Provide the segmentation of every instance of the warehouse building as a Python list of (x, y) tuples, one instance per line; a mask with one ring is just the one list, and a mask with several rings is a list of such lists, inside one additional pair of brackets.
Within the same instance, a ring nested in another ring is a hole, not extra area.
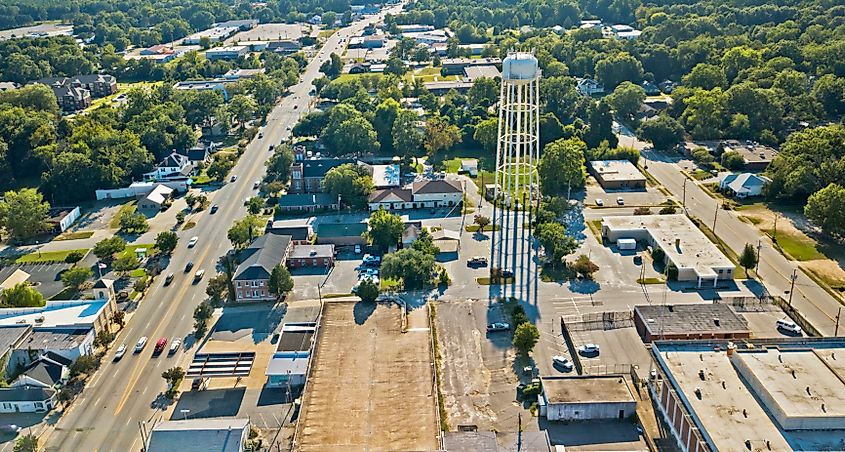
[(688, 339), (743, 339), (751, 337), (751, 332), (745, 319), (735, 312), (729, 305), (720, 303), (706, 304), (698, 304), (662, 305), (642, 305), (634, 307), (634, 324), (641, 338), (647, 343), (657, 340)]
[(591, 161), (589, 168), (590, 172), (596, 179), (604, 189), (646, 189), (646, 178), (633, 163), (627, 160), (603, 160), (601, 161)]
[(593, 420), (604, 419), (624, 419), (636, 413), (636, 402), (630, 389), (624, 377), (620, 375), (602, 375), (598, 376), (546, 377), (540, 378), (543, 390), (540, 403), (541, 411), (551, 421)]

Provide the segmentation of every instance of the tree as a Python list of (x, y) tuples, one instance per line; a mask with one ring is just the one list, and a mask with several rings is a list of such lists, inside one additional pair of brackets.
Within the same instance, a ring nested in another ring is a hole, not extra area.
[(238, 121), (240, 127), (243, 128), (246, 122), (253, 118), (257, 109), (257, 102), (252, 98), (243, 94), (238, 94), (233, 96), (228, 105), (228, 109), (236, 120)]
[(341, 203), (356, 208), (366, 208), (368, 195), (372, 192), (374, 188), (372, 178), (369, 174), (366, 169), (358, 165), (349, 163), (341, 165), (328, 171), (322, 182), (324, 191), (333, 195), (340, 197)]
[(700, 88), (706, 90), (711, 90), (717, 87), (725, 88), (727, 85), (725, 74), (721, 67), (705, 63), (700, 63), (695, 66), (690, 73), (683, 76), (682, 81), (683, 85), (690, 88)]
[(194, 328), (195, 330), (194, 337), (198, 339), (202, 337), (207, 330), (207, 323), (213, 314), (214, 308), (210, 303), (203, 301), (194, 309), (193, 317), (195, 321)]
[(394, 124), (401, 110), (399, 102), (392, 98), (387, 98), (379, 104), (376, 108), (372, 124), (376, 132), (378, 141), (384, 151), (393, 151), (393, 130)]
[(691, 156), (693, 160), (699, 165), (705, 167), (709, 167), (715, 160), (715, 159), (708, 149), (701, 147), (695, 149), (691, 152)]
[(177, 245), (178, 241), (178, 237), (176, 233), (171, 231), (163, 231), (156, 235), (155, 243), (155, 247), (161, 252), (168, 255), (174, 251)]
[(592, 279), (593, 274), (600, 268), (592, 261), (591, 261), (587, 255), (582, 254), (570, 265), (571, 269), (577, 273), (582, 275), (590, 279)]
[(750, 268), (756, 267), (759, 257), (754, 247), (751, 243), (746, 243), (742, 253), (739, 257), (739, 264), (746, 269), (746, 274)]
[(369, 229), (363, 233), (366, 239), (374, 246), (383, 252), (387, 252), (392, 247), (396, 246), (401, 238), (405, 225), (400, 217), (385, 210), (380, 209), (375, 211), (370, 215), (369, 222)]
[(377, 152), (380, 146), (376, 132), (373, 128), (372, 124), (362, 116), (358, 116), (347, 120), (341, 123), (337, 128), (333, 130), (331, 141), (337, 153), (342, 154), (354, 153), (357, 155)]
[(652, 214), (651, 209), (647, 206), (642, 206), (635, 208), (633, 212), (634, 215), (650, 215)]
[(573, 252), (577, 248), (577, 244), (574, 239), (566, 234), (566, 229), (561, 223), (552, 222), (538, 225), (538, 238), (545, 251), (545, 255), (552, 265), (556, 265), (560, 264), (565, 256)]
[(45, 301), (40, 292), (25, 282), (22, 282), (2, 291), (2, 295), (5, 300), (5, 304), (15, 307), (40, 307), (45, 305)]
[(637, 133), (640, 137), (652, 143), (655, 149), (662, 150), (671, 150), (684, 139), (684, 128), (677, 120), (665, 114), (661, 114), (655, 119), (649, 121), (645, 121), (641, 124)]
[(745, 163), (744, 159), (742, 155), (735, 151), (727, 151), (722, 154), (721, 159), (721, 164), (726, 168), (733, 171), (740, 170), (744, 169)]
[(206, 293), (214, 304), (218, 304), (225, 300), (227, 296), (229, 282), (228, 277), (224, 272), (210, 279), (206, 288)]
[(273, 269), (271, 273), (268, 285), (269, 285), (269, 292), (279, 298), (283, 296), (288, 292), (294, 288), (294, 282), (292, 276), (286, 267), (282, 264), (278, 264)]
[(114, 311), (111, 318), (111, 322), (117, 325), (118, 325), (119, 328), (123, 328), (125, 324), (125, 312), (120, 310), (115, 310), (117, 311)]
[(322, 14), (321, 18), (323, 25), (329, 28), (333, 28), (337, 19), (337, 14), (332, 11), (327, 11)]
[[(767, 189), (769, 194), (776, 197), (791, 198), (801, 201), (832, 183), (845, 187), (845, 171), (841, 170), (843, 159), (845, 159), (845, 125), (832, 125), (806, 129), (791, 133), (766, 171), (772, 180)], [(835, 192), (829, 190), (828, 195)]]
[(168, 392), (175, 392), (176, 389), (185, 376), (185, 371), (180, 367), (174, 367), (167, 370), (162, 373), (162, 377), (167, 381), (168, 385)]
[(416, 241), (411, 245), (412, 249), (419, 251), (427, 255), (436, 256), (440, 251), (438, 247), (434, 245), (432, 236), (428, 229), (422, 229)]
[(234, 248), (241, 248), (247, 245), (256, 237), (262, 233), (264, 224), (256, 215), (247, 215), (246, 217), (234, 223), (232, 227), (228, 231), (227, 235)]
[(499, 97), (499, 84), (492, 78), (483, 77), (474, 81), (474, 82), (467, 94), (467, 98), (470, 108), (480, 107), (486, 110), (497, 102)]
[(113, 259), (115, 254), (125, 250), (126, 246), (126, 241), (122, 238), (118, 236), (104, 239), (94, 245), (93, 253), (102, 261), (110, 263)]
[(430, 281), (435, 265), (434, 256), (413, 248), (406, 248), (390, 254), (386, 255), (382, 261), (381, 272), (382, 277), (389, 278), (401, 279), (406, 290), (412, 290), (421, 288)]
[(540, 333), (536, 326), (530, 323), (523, 323), (516, 327), (512, 341), (512, 344), (521, 355), (528, 355), (533, 349), (536, 344), (539, 340)]
[(491, 222), (490, 218), (486, 216), (480, 214), (476, 214), (474, 217), (474, 222), (477, 226), (478, 224), (479, 231), (484, 231), (484, 228), (490, 224)]
[(485, 151), (492, 153), (496, 151), (496, 149), (498, 138), (498, 118), (488, 118), (477, 123), (475, 127), (475, 131), (472, 138), (481, 144)]
[(105, 329), (98, 332), (95, 338), (94, 343), (94, 347), (100, 347), (107, 350), (109, 346), (114, 339), (116, 335)]
[(624, 52), (611, 54), (596, 62), (595, 67), (595, 72), (597, 80), (604, 85), (605, 89), (612, 89), (624, 81), (639, 83), (642, 78), (643, 72), (641, 63), (635, 58), (629, 54)]
[(375, 302), (378, 297), (380, 293), (380, 287), (370, 279), (365, 279), (359, 283), (356, 290), (356, 295), (360, 298), (362, 302), (367, 303), (371, 303)]
[(333, 78), (340, 75), (343, 65), (341, 58), (336, 54), (332, 52), (330, 55), (329, 59), (324, 62), (320, 67), (320, 71), (330, 78)]
[(834, 236), (845, 236), (845, 202), (845, 187), (836, 183), (832, 183), (808, 197), (807, 203), (804, 208), (804, 214), (811, 222), (821, 228), (824, 233)]
[(149, 225), (145, 215), (137, 212), (123, 211), (120, 216), (119, 221), (120, 229), (127, 233), (142, 233), (149, 230)]
[(135, 255), (131, 254), (125, 254), (120, 256), (114, 261), (113, 265), (113, 269), (117, 272), (128, 272), (138, 267), (140, 263), (138, 259)]
[(20, 437), (16, 440), (13, 448), (14, 452), (37, 452), (38, 448), (38, 439), (33, 433), (29, 433)]
[(247, 203), (247, 209), (250, 214), (255, 215), (259, 214), (264, 207), (265, 203), (265, 199), (259, 196), (254, 196), (249, 199)]
[(390, 56), (387, 61), (384, 71), (385, 74), (390, 74), (395, 75), (401, 77), (406, 73), (408, 69), (405, 63), (399, 58), (395, 56)]
[(618, 144), (618, 140), (612, 129), (612, 124), (613, 120), (608, 103), (603, 100), (590, 107), (589, 116), (589, 127), (586, 133), (584, 134), (583, 139), (589, 148), (595, 148), (599, 146), (602, 141), (607, 141), (609, 148), (615, 148)]
[(633, 118), (646, 98), (646, 94), (644, 90), (641, 86), (626, 81), (619, 84), (607, 98), (608, 102), (613, 109), (620, 117), (628, 119)]
[(571, 138), (558, 140), (546, 146), (537, 168), (542, 192), (547, 195), (557, 194), (567, 192), (572, 188), (583, 187), (586, 179), (585, 157), (586, 147), (585, 143), (577, 138)]
[(90, 268), (82, 267), (73, 267), (61, 273), (61, 279), (65, 286), (77, 290), (89, 279), (93, 277), (93, 273)]
[(27, 188), (17, 191), (6, 191), (0, 204), (0, 227), (5, 227), (11, 237), (17, 240), (27, 240), (45, 231), (48, 227), (46, 222), (50, 206), (36, 190), (31, 188)]
[(429, 156), (433, 156), (438, 152), (442, 150), (448, 149), (455, 145), (460, 139), (460, 129), (456, 126), (452, 124), (440, 117), (433, 117), (426, 122), (425, 132), (423, 140), (423, 144)]
[(407, 110), (401, 110), (394, 121), (391, 133), (393, 141), (393, 148), (399, 155), (417, 155), (423, 141), (423, 136), (417, 125), (419, 118), (413, 111)]

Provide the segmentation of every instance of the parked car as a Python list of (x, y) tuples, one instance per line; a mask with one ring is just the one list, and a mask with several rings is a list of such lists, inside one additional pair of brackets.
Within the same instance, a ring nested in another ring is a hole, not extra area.
[(254, 181), (253, 188), (254, 189), (258, 189), (260, 186), (260, 181)]
[(208, 379), (202, 378), (196, 378), (192, 381), (191, 390), (194, 391), (205, 390), (208, 386)]
[(275, 147), (274, 145), (270, 145), (269, 147), (269, 151), (273, 151)]
[(237, 180), (238, 176), (233, 174), (230, 179), (231, 182), (235, 182)]
[(790, 320), (784, 319), (780, 319), (776, 321), (776, 325), (777, 329), (793, 334), (798, 335), (802, 335), (802, 328), (794, 322)]
[(601, 198), (596, 198), (595, 203), (596, 206), (603, 206), (604, 204), (603, 199)]
[(215, 204), (211, 206), (210, 213), (213, 214), (217, 212), (219, 208), (220, 207), (216, 204)]
[(487, 258), (479, 256), (475, 256), (467, 260), (467, 265), (473, 267), (485, 267), (489, 264)]
[(354, 253), (356, 254), (360, 254), (362, 251), (361, 246), (359, 245), (355, 245), (354, 249)]
[(114, 361), (118, 361), (125, 355), (127, 348), (126, 344), (125, 343), (120, 345), (117, 349), (114, 357)]
[(184, 272), (186, 273), (190, 272), (194, 265), (192, 261), (188, 261), (185, 267)]
[(578, 348), (578, 352), (583, 355), (596, 355), (600, 353), (600, 347), (596, 344), (589, 343), (583, 345)]
[(259, 133), (258, 136), (259, 139), (262, 139), (263, 137), (263, 133)]
[(175, 275), (171, 272), (167, 274), (167, 275), (164, 282), (164, 285), (168, 285), (172, 283), (174, 276)]
[(553, 356), (552, 360), (553, 362), (553, 366), (559, 370), (566, 372), (570, 372), (570, 371), (574, 370), (574, 364), (567, 358), (563, 356)]
[(181, 339), (177, 337), (176, 337), (172, 339), (170, 349), (169, 347), (168, 355), (172, 355), (176, 353), (179, 349), (181, 345)]
[(135, 350), (134, 348), (135, 353), (139, 353), (143, 350), (146, 345), (149, 339), (145, 336), (140, 338), (138, 342), (136, 343)]
[(163, 337), (156, 342), (154, 349), (154, 355), (157, 355), (163, 352), (165, 348), (167, 343), (167, 339)]
[(617, 201), (616, 199), (618, 205), (625, 205), (624, 198), (620, 196), (621, 197), (617, 197)]
[(506, 331), (510, 330), (510, 326), (508, 323), (502, 322), (498, 322), (487, 325), (487, 332), (493, 332)]
[(514, 273), (512, 270), (504, 269), (505, 270), (501, 270), (501, 277), (504, 278), (512, 278), (514, 277)]
[(377, 256), (373, 256), (368, 254), (363, 256), (363, 265), (368, 266), (376, 266), (380, 265), (381, 257)]
[(5, 425), (0, 425), (0, 432), (5, 433), (11, 434), (15, 434), (19, 433), (22, 429), (22, 427), (15, 424), (3, 424)]
[(197, 236), (193, 236), (189, 241), (187, 246), (189, 247), (187, 248), (192, 248), (196, 245), (198, 241), (198, 237)]

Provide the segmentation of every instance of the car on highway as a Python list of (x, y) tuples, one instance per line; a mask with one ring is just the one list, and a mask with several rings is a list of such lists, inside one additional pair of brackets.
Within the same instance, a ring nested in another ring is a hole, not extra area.
[(471, 267), (485, 267), (489, 264), (487, 258), (479, 256), (475, 256), (467, 260), (467, 265)]
[(574, 368), (574, 364), (567, 358), (563, 356), (553, 356), (552, 359), (553, 367), (566, 372), (571, 372)]
[(258, 136), (259, 139), (262, 139), (263, 137), (263, 133), (259, 133)]
[(125, 343), (120, 345), (117, 349), (113, 361), (118, 361), (125, 355), (127, 348), (127, 347)]
[(134, 351), (135, 353), (139, 353), (143, 350), (146, 345), (149, 339), (145, 336), (139, 339), (135, 346)]
[(595, 203), (596, 206), (603, 206), (604, 204), (603, 199), (601, 198), (596, 198)]
[(187, 248), (192, 248), (196, 245), (198, 241), (198, 237), (197, 236), (193, 236), (189, 241), (187, 246), (189, 247)]
[(10, 434), (15, 434), (19, 433), (22, 429), (22, 427), (15, 424), (2, 424), (4, 425), (0, 425), (0, 432)]
[(157, 341), (155, 345), (153, 355), (157, 355), (161, 354), (164, 350), (167, 344), (167, 339), (163, 337)]
[(166, 286), (171, 284), (173, 280), (174, 276), (175, 275), (171, 272), (169, 273), (168, 273), (165, 279), (164, 284)]
[(204, 269), (201, 269), (197, 271), (194, 276), (194, 282), (198, 282), (199, 281), (203, 278), (204, 274)]
[(217, 212), (219, 208), (220, 207), (216, 204), (212, 205), (212, 206), (210, 210), (210, 213), (213, 214)]
[(178, 351), (180, 346), (181, 346), (181, 339), (177, 337), (174, 337), (171, 342), (171, 345), (168, 352), (168, 355), (173, 355)]
[(512, 278), (514, 277), (514, 273), (512, 270), (504, 269), (505, 270), (501, 270), (501, 277), (504, 278)]
[(506, 331), (510, 330), (510, 326), (508, 323), (502, 322), (498, 322), (490, 324), (486, 327), (487, 332), (495, 332)]
[(597, 355), (600, 353), (600, 349), (599, 345), (591, 343), (581, 345), (578, 349), (579, 354), (584, 355)]
[(190, 272), (194, 265), (192, 261), (188, 261), (186, 264), (184, 271), (186, 273)]
[(230, 179), (231, 182), (233, 182), (237, 181), (238, 176), (236, 175), (232, 175)]
[(274, 145), (270, 145), (268, 150), (271, 151), (273, 151), (275, 147)]

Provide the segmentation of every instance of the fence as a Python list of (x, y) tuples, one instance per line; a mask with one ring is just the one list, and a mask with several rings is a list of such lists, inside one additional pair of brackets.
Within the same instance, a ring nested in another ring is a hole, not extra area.
[(606, 312), (588, 313), (579, 315), (567, 316), (563, 319), (567, 327), (571, 331), (581, 331), (610, 330), (630, 327), (634, 327), (633, 318), (633, 311), (604, 311)]
[(778, 307), (776, 304), (776, 297), (767, 295), (760, 297), (732, 297), (715, 299), (715, 302), (729, 305), (737, 312), (768, 312), (777, 311)]

